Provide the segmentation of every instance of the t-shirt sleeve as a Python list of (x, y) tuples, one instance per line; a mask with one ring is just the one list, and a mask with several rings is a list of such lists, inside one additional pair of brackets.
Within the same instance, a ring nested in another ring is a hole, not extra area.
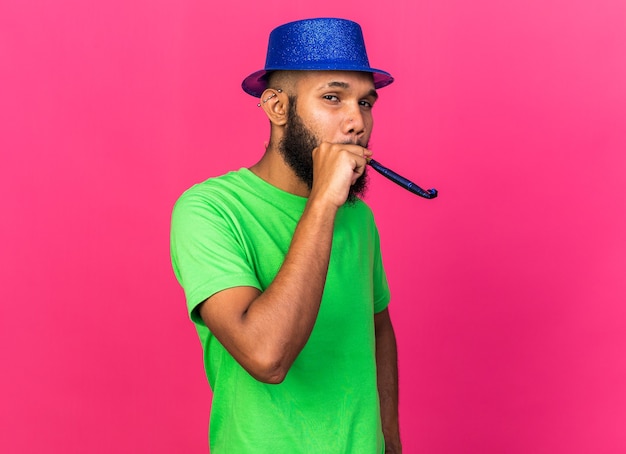
[(241, 239), (236, 217), (219, 198), (197, 193), (192, 189), (183, 194), (175, 204), (172, 215), (170, 246), (172, 265), (176, 276), (184, 291), (190, 318), (196, 323), (203, 323), (194, 309), (202, 302), (214, 294), (225, 289), (240, 286), (260, 287), (253, 268), (247, 258)]

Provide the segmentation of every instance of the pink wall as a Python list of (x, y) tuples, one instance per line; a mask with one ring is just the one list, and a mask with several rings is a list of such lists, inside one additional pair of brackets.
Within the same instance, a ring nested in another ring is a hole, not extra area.
[(0, 283), (0, 453), (205, 453), (210, 393), (202, 371), (200, 348), (169, 265), (168, 236), (170, 210), (177, 196), (195, 181), (253, 163), (261, 154), (268, 127), (254, 100), (239, 89), (241, 78), (262, 66), (268, 30), (285, 21), (309, 16), (345, 16), (363, 24), (373, 65), (392, 71), (398, 82), (382, 91), (372, 148), (380, 161), (441, 194), (436, 201), (421, 200), (373, 174), (369, 201), (378, 219), (394, 298), (392, 311), (400, 347), (401, 421), (406, 453), (626, 453), (626, 234), (626, 7), (622, 0), (465, 1), (333, 2), (222, 2), (217, 10), (206, 0), (106, 2), (20, 0), (0, 3), (0, 189), (2, 196)]

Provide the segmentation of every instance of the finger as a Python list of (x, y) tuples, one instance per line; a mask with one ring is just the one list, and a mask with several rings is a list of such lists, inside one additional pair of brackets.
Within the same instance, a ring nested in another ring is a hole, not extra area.
[(362, 147), (358, 145), (348, 145), (346, 148), (348, 151), (359, 156), (363, 158), (367, 158), (373, 154), (372, 151), (364, 147)]
[(353, 182), (364, 173), (367, 163), (367, 162), (366, 158), (359, 157), (354, 159), (354, 164), (353, 171), (354, 173), (353, 178)]

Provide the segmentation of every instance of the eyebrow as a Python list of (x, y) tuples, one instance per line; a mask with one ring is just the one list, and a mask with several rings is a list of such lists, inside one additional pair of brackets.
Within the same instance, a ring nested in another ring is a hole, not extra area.
[[(320, 89), (329, 88), (337, 88), (348, 89), (350, 88), (350, 84), (346, 82), (338, 81), (332, 81), (321, 87), (320, 88)], [(368, 93), (364, 96), (370, 96), (374, 98), (374, 100), (378, 99), (379, 95), (375, 89), (372, 89), (368, 91)]]

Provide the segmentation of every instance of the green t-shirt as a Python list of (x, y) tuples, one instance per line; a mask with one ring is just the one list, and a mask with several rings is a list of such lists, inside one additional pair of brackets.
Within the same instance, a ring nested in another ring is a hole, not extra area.
[(318, 317), (310, 338), (280, 385), (258, 382), (242, 368), (211, 333), (194, 310), (197, 305), (218, 291), (237, 286), (254, 286), (262, 291), (269, 286), (281, 266), (307, 199), (287, 193), (269, 184), (244, 168), (194, 186), (183, 194), (175, 205), (172, 218), (171, 251), (174, 271), (185, 292), (189, 314), (194, 322), (203, 347), (205, 368), (213, 394), (209, 433), (211, 454), (292, 454), (329, 453), (378, 454), (384, 451), (376, 378), (374, 314), (385, 309), (389, 301), (389, 291), (381, 259), (378, 233), (370, 209), (361, 201), (341, 207), (336, 217), (329, 269)]

